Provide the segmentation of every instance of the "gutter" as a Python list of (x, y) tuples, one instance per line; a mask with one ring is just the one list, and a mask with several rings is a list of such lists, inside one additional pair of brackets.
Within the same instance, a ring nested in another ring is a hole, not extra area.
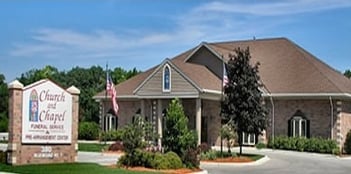
[(275, 120), (274, 122), (275, 118), (275, 108), (273, 99), (272, 95), (270, 95), (270, 99), (272, 107), (272, 140), (274, 143), (275, 129)]
[(351, 99), (351, 94), (349, 93), (275, 93), (275, 94), (270, 93), (268, 94), (263, 94), (263, 97), (268, 97), (272, 96), (276, 98), (281, 98), (300, 97), (304, 98), (309, 97), (314, 97), (318, 98), (319, 97), (323, 98), (328, 97), (328, 98), (330, 97), (343, 98), (347, 98)]

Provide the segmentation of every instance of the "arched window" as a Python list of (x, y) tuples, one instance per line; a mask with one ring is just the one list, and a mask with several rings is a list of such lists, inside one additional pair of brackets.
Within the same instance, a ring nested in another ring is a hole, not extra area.
[(304, 114), (299, 110), (298, 109), (294, 115), (293, 115), (289, 121), (288, 126), (289, 132), (289, 136), (292, 137), (305, 137), (309, 138), (310, 136), (310, 124), (309, 120), (307, 120)]
[(171, 74), (169, 65), (166, 64), (163, 69), (163, 92), (170, 92), (171, 86)]

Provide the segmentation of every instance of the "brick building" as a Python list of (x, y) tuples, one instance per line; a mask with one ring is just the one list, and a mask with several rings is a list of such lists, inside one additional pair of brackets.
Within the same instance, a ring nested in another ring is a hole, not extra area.
[[(185, 112), (189, 119), (189, 127), (196, 130), (199, 136), (199, 142), (206, 142), (212, 145), (218, 145), (220, 140), (219, 136), (220, 124), (220, 105), (223, 69), (222, 60), (227, 63), (229, 54), (235, 48), (239, 47), (244, 48), (249, 47), (252, 58), (252, 63), (260, 62), (259, 74), (264, 85), (263, 94), (269, 117), (268, 126), (262, 138), (267, 139), (271, 137), (283, 135), (292, 136), (319, 137), (335, 139), (342, 147), (347, 133), (351, 128), (351, 81), (340, 73), (321, 61), (311, 54), (286, 38), (265, 39), (213, 43), (203, 43), (170, 59), (166, 59), (158, 65), (116, 86), (118, 101), (120, 108), (118, 117), (112, 116), (110, 100), (105, 98), (105, 90), (93, 97), (101, 104), (101, 125), (104, 130), (120, 127), (132, 121), (134, 115), (140, 114), (147, 120), (152, 122), (156, 130), (162, 137), (163, 117), (170, 100), (176, 97), (180, 99), (184, 107)], [(258, 138), (254, 135), (245, 135), (244, 144), (255, 144)]]

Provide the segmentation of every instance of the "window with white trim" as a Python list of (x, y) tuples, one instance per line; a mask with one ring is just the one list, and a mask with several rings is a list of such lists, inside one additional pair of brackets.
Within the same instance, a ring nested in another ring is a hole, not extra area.
[(255, 145), (256, 143), (256, 139), (255, 134), (251, 133), (247, 133), (243, 132), (242, 135), (243, 136), (242, 143), (244, 145)]
[(288, 123), (288, 135), (291, 137), (305, 137), (309, 138), (310, 136), (310, 122), (300, 110), (297, 110), (296, 112), (291, 118)]
[(296, 116), (291, 119), (291, 129), (292, 127), (291, 133), (292, 131), (292, 137), (307, 137), (307, 120), (301, 117), (297, 116)]
[(168, 64), (166, 64), (163, 69), (163, 92), (170, 92), (171, 88), (171, 73), (170, 68)]

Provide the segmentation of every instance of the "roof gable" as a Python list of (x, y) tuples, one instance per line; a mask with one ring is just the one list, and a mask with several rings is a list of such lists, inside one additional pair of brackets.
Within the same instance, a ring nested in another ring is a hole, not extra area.
[[(201, 89), (194, 82), (181, 72), (181, 70), (174, 65), (169, 59), (165, 59), (154, 71), (154, 72), (149, 75), (133, 92), (133, 94), (140, 96), (149, 96), (166, 95), (170, 96), (185, 95), (197, 95)], [(167, 65), (170, 69), (171, 75), (171, 87), (170, 91), (163, 91), (162, 84), (163, 80), (163, 67)]]

